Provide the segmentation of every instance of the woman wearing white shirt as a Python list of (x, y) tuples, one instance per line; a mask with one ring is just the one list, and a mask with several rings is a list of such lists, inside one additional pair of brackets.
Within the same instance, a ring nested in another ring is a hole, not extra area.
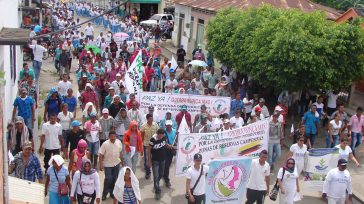
[(250, 94), (247, 93), (247, 95), (243, 100), (245, 110), (246, 114), (246, 117), (244, 119), (245, 123), (247, 123), (249, 118), (250, 118), (252, 111), (254, 103), (254, 100), (251, 96), (250, 98)]
[(304, 168), (304, 163), (305, 157), (307, 150), (307, 146), (308, 145), (304, 144), (304, 138), (305, 137), (301, 136), (297, 138), (297, 143), (292, 145), (290, 148), (290, 152), (288, 153), (288, 157), (292, 157), (295, 161), (298, 175), (300, 175), (302, 172)]
[[(100, 203), (101, 193), (100, 188), (99, 175), (96, 170), (92, 167), (91, 161), (88, 159), (83, 159), (82, 164), (82, 169), (76, 172), (73, 178), (73, 181), (71, 191), (71, 201), (74, 202), (75, 200), (75, 193), (77, 193), (77, 200), (79, 204), (90, 203), (88, 204)], [(88, 198), (90, 202), (85, 202)]]
[(326, 148), (332, 148), (337, 145), (339, 144), (339, 139), (342, 129), (343, 124), (341, 120), (340, 122), (340, 116), (336, 113), (333, 120), (330, 121), (328, 129), (328, 133), (326, 139)]
[(295, 161), (293, 158), (289, 158), (286, 162), (285, 167), (280, 168), (277, 175), (278, 182), (280, 189), (279, 193), (280, 197), (279, 202), (281, 204), (292, 204), (296, 201), (294, 201), (296, 195), (299, 191), (299, 184), (298, 179), (299, 175), (295, 166)]
[(352, 149), (347, 145), (348, 141), (346, 138), (341, 138), (340, 143), (341, 144), (334, 146), (339, 149), (339, 155), (340, 159), (346, 159), (344, 160), (349, 161), (349, 157), (358, 167), (360, 165), (356, 158), (355, 157), (352, 152)]
[[(69, 112), (68, 109), (68, 105), (67, 103), (63, 103), (62, 106), (62, 112), (59, 112), (57, 118), (58, 118), (58, 122), (60, 123), (62, 127), (62, 131), (63, 143), (66, 144), (65, 141), (66, 141), (67, 133), (70, 129), (71, 123), (73, 120), (73, 113)], [(65, 147), (63, 148), (68, 148), (66, 147)]]

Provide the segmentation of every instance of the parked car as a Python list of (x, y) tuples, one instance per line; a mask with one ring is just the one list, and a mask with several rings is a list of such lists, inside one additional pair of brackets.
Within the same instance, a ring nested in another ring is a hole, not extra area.
[(156, 26), (157, 24), (161, 27), (163, 27), (164, 24), (167, 24), (168, 21), (172, 22), (174, 25), (174, 16), (171, 14), (154, 14), (149, 20), (141, 21), (140, 24), (141, 26), (146, 27), (152, 28)]

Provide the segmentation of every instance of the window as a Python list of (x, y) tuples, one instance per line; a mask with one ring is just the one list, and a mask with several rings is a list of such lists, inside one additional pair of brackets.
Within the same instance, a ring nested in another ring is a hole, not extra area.
[(204, 20), (200, 19), (198, 19), (198, 24), (204, 24)]
[(15, 84), (16, 78), (16, 71), (17, 73), (16, 65), (17, 67), (16, 62), (16, 46), (14, 45), (10, 45), (10, 61), (11, 77), (12, 80)]
[(170, 15), (168, 15), (168, 20), (172, 21), (173, 19), (174, 18)]
[(195, 17), (191, 16), (190, 29), (189, 39), (190, 43), (193, 37), (194, 25), (194, 18)]

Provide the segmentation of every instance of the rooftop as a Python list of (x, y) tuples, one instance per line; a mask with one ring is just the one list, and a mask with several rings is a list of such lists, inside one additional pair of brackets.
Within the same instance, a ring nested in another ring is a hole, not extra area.
[(254, 7), (258, 7), (262, 5), (271, 5), (278, 8), (288, 9), (291, 8), (295, 9), (299, 9), (305, 12), (322, 11), (326, 13), (328, 19), (335, 19), (340, 16), (340, 12), (335, 9), (318, 4), (312, 2), (308, 0), (203, 0), (205, 1), (197, 0), (174, 0), (174, 3), (187, 6), (195, 8), (198, 8), (214, 12), (216, 12), (221, 9), (228, 7), (243, 8)]

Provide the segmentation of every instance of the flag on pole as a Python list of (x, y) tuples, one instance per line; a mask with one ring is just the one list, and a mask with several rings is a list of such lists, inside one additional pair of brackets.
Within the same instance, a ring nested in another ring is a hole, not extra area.
[(191, 131), (187, 123), (185, 116), (183, 116), (183, 117), (180, 124), (178, 131), (179, 134), (187, 134), (191, 133)]
[(173, 56), (172, 57), (171, 61), (168, 61), (172, 64), (171, 65), (170, 71), (173, 71), (173, 73), (176, 69), (178, 65), (177, 62)]
[(142, 91), (142, 79), (143, 75), (142, 58), (142, 52), (140, 49), (137, 55), (129, 68), (126, 72), (125, 77), (125, 81), (126, 89), (127, 89), (129, 93), (133, 93), (136, 95)]

